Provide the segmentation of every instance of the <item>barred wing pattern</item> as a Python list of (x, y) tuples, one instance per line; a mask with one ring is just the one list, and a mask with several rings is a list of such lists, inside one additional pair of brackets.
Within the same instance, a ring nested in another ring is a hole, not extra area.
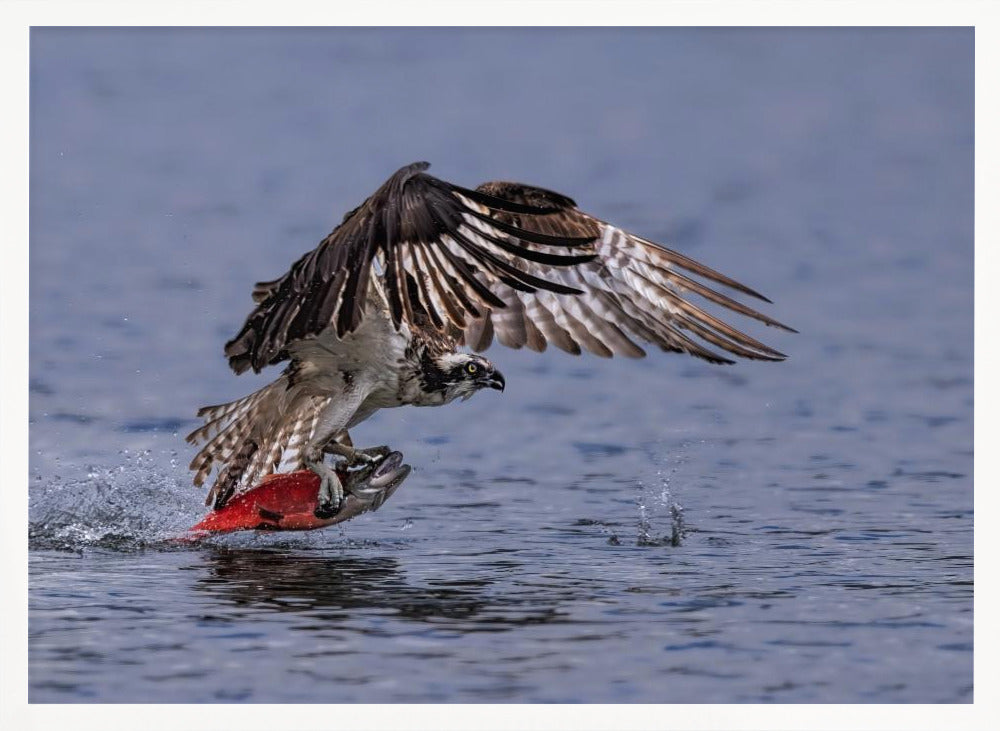
[(545, 216), (525, 216), (498, 211), (497, 217), (511, 225), (552, 236), (593, 237), (594, 260), (564, 269), (539, 265), (533, 270), (537, 275), (586, 292), (580, 297), (560, 297), (544, 290), (530, 295), (493, 283), (493, 290), (508, 306), (473, 322), (464, 332), (466, 344), (479, 351), (488, 347), (494, 336), (505, 346), (544, 351), (549, 342), (569, 353), (579, 354), (582, 349), (603, 357), (618, 355), (641, 358), (645, 353), (635, 340), (653, 343), (668, 351), (686, 352), (714, 363), (733, 363), (705, 346), (707, 342), (739, 357), (761, 360), (782, 360), (787, 356), (728, 325), (685, 296), (692, 293), (707, 301), (779, 329), (795, 331), (699, 281), (708, 280), (766, 302), (766, 298), (742, 284), (683, 255), (581, 212), (572, 200), (551, 191), (515, 183), (493, 182), (480, 185), (478, 191), (548, 210)]
[(486, 183), (471, 191), (426, 175), (427, 163), (417, 163), (399, 170), (316, 248), (299, 259), (284, 277), (256, 285), (253, 298), (259, 303), (238, 335), (225, 346), (231, 367), (238, 373), (287, 359), (289, 344), (333, 326), (340, 338), (356, 329), (364, 316), (369, 286), (381, 290), (394, 325), (448, 333), (478, 351), (488, 347), (495, 336), (503, 345), (544, 350), (548, 343), (575, 354), (584, 349), (599, 355), (643, 356), (635, 339), (721, 363), (733, 361), (708, 349), (699, 339), (740, 357), (779, 361), (785, 356), (726, 324), (684, 298), (688, 292), (774, 327), (790, 329), (692, 278), (693, 274), (763, 300), (758, 293), (688, 258), (582, 213), (571, 199), (555, 192), (513, 183)]
[[(365, 313), (369, 285), (373, 283), (383, 291), (393, 322), (454, 333), (492, 308), (503, 309), (506, 305), (484, 282), (499, 282), (528, 293), (541, 288), (561, 294), (581, 294), (580, 290), (541, 280), (530, 272), (530, 264), (569, 266), (593, 259), (594, 253), (573, 251), (592, 243), (592, 238), (554, 237), (517, 229), (491, 216), (496, 212), (544, 216), (546, 211), (455, 186), (425, 174), (428, 163), (415, 163), (398, 171), (315, 248), (300, 258), (282, 278), (256, 285), (253, 295), (258, 305), (225, 350), (234, 372), (255, 371), (288, 358), (287, 346), (300, 339), (315, 336), (331, 325), (341, 338), (357, 329)], [(488, 224), (474, 231), (472, 221)], [(560, 253), (541, 251), (542, 247), (558, 249)]]

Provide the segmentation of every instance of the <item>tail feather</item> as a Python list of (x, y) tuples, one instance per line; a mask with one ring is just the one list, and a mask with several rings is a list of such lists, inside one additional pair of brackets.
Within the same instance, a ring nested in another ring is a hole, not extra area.
[(293, 413), (287, 414), (280, 428), (276, 430), (273, 437), (252, 458), (246, 468), (245, 479), (248, 484), (256, 484), (263, 476), (284, 470), (290, 471), (304, 467), (305, 451), (311, 440), (324, 408), (331, 399), (322, 397), (313, 397), (306, 400)]
[(198, 414), (206, 419), (206, 424), (187, 435), (186, 441), (193, 444), (209, 440), (192, 461), (189, 468), (196, 471), (193, 484), (200, 486), (216, 461), (226, 462), (233, 456), (237, 447), (248, 439), (254, 422), (253, 416), (267, 411), (267, 401), (275, 399), (277, 388), (285, 386), (283, 377), (254, 393), (228, 403), (200, 408)]
[(238, 489), (251, 487), (286, 463), (300, 467), (307, 446), (315, 429), (322, 411), (330, 399), (325, 397), (297, 397), (289, 393), (288, 377), (283, 376), (257, 392), (231, 402), (202, 408), (198, 412), (207, 422), (187, 436), (187, 441), (193, 444), (207, 441), (190, 463), (190, 468), (196, 472), (192, 482), (200, 487), (216, 465), (220, 468), (206, 502), (220, 508)]
[(259, 391), (246, 397), (227, 403), (203, 407), (198, 410), (197, 416), (205, 419), (204, 425), (187, 435), (186, 442), (196, 444), (206, 439), (216, 433), (233, 420), (233, 417), (247, 409), (252, 407), (255, 399), (262, 392)]

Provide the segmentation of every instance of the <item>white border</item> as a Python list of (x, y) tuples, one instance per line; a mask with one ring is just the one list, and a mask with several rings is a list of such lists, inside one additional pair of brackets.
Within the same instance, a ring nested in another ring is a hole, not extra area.
[[(4, 172), (0, 214), (4, 226), (3, 263), (0, 279), (0, 437), (3, 473), (0, 538), (3, 558), (3, 591), (0, 595), (0, 726), (12, 729), (214, 729), (422, 729), (535, 728), (576, 730), (649, 728), (726, 729), (992, 729), (1000, 714), (993, 696), (997, 683), (996, 634), (991, 626), (997, 614), (995, 580), (982, 567), (995, 567), (990, 544), (976, 540), (976, 614), (983, 619), (977, 628), (975, 661), (976, 703), (962, 706), (698, 705), (647, 706), (403, 705), (298, 706), (294, 705), (27, 705), (27, 496), (23, 486), (27, 484), (28, 280), (28, 97), (29, 27), (33, 25), (382, 25), (387, 18), (395, 25), (473, 25), (501, 20), (504, 25), (772, 25), (976, 25), (976, 372), (990, 377), (998, 373), (990, 290), (997, 280), (997, 150), (1000, 26), (992, 3), (984, 1), (869, 1), (715, 0), (660, 2), (536, 2), (494, 0), (483, 4), (440, 0), (433, 2), (366, 2), (350, 6), (292, 0), (240, 2), (53, 2), (10, 0), (0, 5), (0, 78), (3, 103), (0, 167)], [(978, 460), (976, 506), (981, 526), (996, 513), (996, 471), (983, 447), (995, 447), (988, 419), (997, 405), (990, 378), (979, 378), (975, 430)]]

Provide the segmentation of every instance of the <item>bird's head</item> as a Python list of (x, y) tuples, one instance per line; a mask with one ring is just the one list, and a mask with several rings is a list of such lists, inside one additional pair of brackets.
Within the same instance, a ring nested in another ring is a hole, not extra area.
[(490, 388), (503, 391), (505, 387), (505, 379), (489, 360), (479, 355), (460, 353), (447, 353), (433, 359), (425, 371), (425, 387), (429, 390), (441, 390), (446, 403), (457, 398), (467, 399), (480, 389)]

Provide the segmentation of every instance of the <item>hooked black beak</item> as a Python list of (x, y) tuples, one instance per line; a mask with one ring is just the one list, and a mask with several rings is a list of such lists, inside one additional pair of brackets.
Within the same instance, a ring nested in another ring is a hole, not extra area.
[(501, 372), (497, 370), (492, 370), (487, 376), (485, 383), (486, 386), (503, 392), (505, 388), (505, 379)]

